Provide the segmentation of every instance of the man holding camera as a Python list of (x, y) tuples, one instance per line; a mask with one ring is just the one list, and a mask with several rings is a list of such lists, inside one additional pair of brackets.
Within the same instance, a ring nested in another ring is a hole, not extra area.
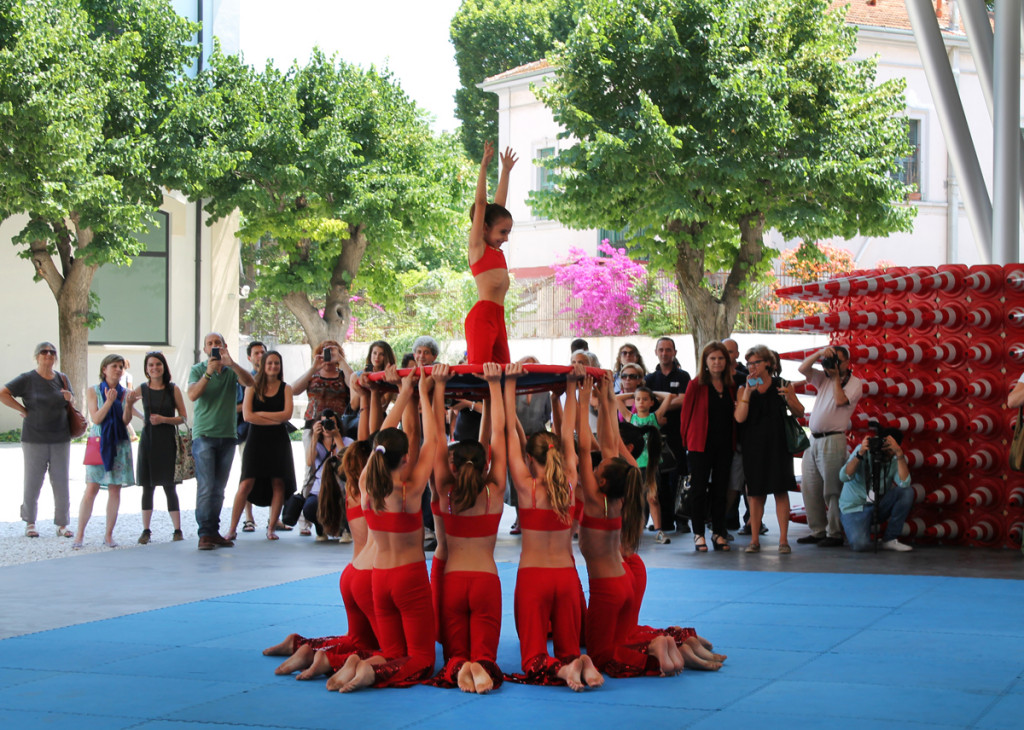
[(219, 518), (223, 504), (225, 488), (232, 464), (237, 438), (235, 412), (236, 387), (239, 383), (247, 388), (255, 383), (252, 376), (232, 359), (220, 333), (208, 333), (204, 339), (204, 351), (209, 359), (193, 366), (189, 374), (187, 392), (189, 398), (194, 404), (194, 416), (192, 449), (197, 482), (196, 509), (200, 550), (212, 550), (217, 547), (232, 547), (233, 543), (219, 535)]
[[(839, 503), (841, 488), (839, 472), (847, 458), (846, 433), (850, 426), (851, 417), (862, 394), (862, 382), (849, 371), (849, 352), (843, 346), (828, 346), (808, 356), (799, 367), (799, 371), (818, 392), (809, 419), (811, 434), (810, 447), (803, 453), (801, 490), (810, 534), (797, 540), (800, 544), (816, 544), (820, 547), (837, 547), (843, 545)], [(813, 367), (819, 360), (824, 370)]]
[(851, 548), (855, 551), (867, 550), (871, 544), (870, 527), (888, 521), (880, 545), (880, 549), (905, 552), (913, 550), (910, 546), (900, 543), (898, 539), (914, 501), (908, 464), (901, 447), (902, 433), (895, 429), (879, 429), (877, 436), (866, 436), (838, 474), (843, 486), (839, 502), (842, 523)]

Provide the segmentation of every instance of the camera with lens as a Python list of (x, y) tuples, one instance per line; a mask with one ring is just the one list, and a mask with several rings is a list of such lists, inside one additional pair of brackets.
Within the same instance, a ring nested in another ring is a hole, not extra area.
[(330, 409), (325, 409), (322, 413), (320, 420), (324, 431), (331, 432), (337, 430), (337, 420), (335, 412)]
[(885, 436), (882, 434), (883, 428), (878, 422), (872, 421), (869, 425), (875, 432), (874, 436), (869, 437), (868, 442), (868, 450), (874, 462), (878, 463), (885, 457)]
[(822, 366), (827, 370), (837, 370), (839, 367), (839, 358), (833, 355), (821, 359)]

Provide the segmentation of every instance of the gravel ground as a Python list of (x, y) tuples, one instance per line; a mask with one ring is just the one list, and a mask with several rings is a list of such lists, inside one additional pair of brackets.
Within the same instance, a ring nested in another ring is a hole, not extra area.
[[(83, 548), (74, 552), (71, 547), (73, 539), (56, 537), (53, 522), (53, 495), (48, 481), (44, 481), (40, 496), (36, 526), (40, 538), (25, 538), (25, 523), (19, 520), (23, 489), (23, 460), (19, 444), (0, 444), (0, 474), (7, 474), (4, 497), (0, 502), (0, 567), (112, 550), (103, 544), (107, 493), (101, 490), (95, 501), (92, 515), (86, 528)], [(122, 487), (120, 507), (114, 534), (117, 550), (146, 548), (136, 543), (142, 531), (141, 506), (141, 487)], [(70, 493), (71, 505), (71, 531), (76, 529), (80, 501), (85, 490), (83, 461), (85, 444), (72, 444)], [(194, 543), (198, 540), (194, 509), (195, 505), (196, 482), (192, 480), (178, 486), (182, 529), (186, 541)], [(151, 544), (171, 541), (173, 527), (167, 512), (162, 489), (156, 489), (152, 526)], [(241, 459), (235, 458), (226, 491), (224, 508), (221, 514), (222, 533), (226, 531), (230, 521), (231, 504), (238, 481)], [(257, 533), (239, 535), (243, 539), (262, 538), (269, 517), (269, 508), (253, 507), (254, 517), (257, 524)], [(303, 462), (301, 443), (294, 442), (293, 455), (297, 467)], [(296, 531), (288, 533), (279, 533), (283, 540), (298, 535)]]

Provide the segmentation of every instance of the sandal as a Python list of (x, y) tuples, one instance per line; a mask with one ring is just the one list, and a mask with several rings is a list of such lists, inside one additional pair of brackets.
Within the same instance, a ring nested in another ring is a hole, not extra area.
[(278, 520), (276, 525), (275, 530), (286, 532), (293, 530), (293, 527), (287, 525), (280, 520)]
[(745, 548), (745, 553), (760, 553), (760, 543), (751, 543)]
[(82, 542), (74, 542), (72, 545), (72, 550), (76, 550), (74, 551), (80, 550), (84, 547)]
[(59, 537), (69, 538), (73, 537), (73, 533), (68, 529), (64, 526), (58, 526), (56, 529), (56, 536)]
[(727, 538), (721, 535), (713, 534), (712, 539), (712, 544), (715, 551), (732, 551)]
[(119, 544), (112, 538), (108, 542), (105, 538), (104, 541), (104, 545), (105, 545), (110, 548), (115, 548), (119, 547)]
[(255, 522), (252, 520), (244, 520), (243, 525), (242, 532), (255, 532)]
[(237, 539), (237, 533), (234, 531), (232, 531), (225, 535), (225, 539), (228, 540), (233, 541)]
[(37, 530), (34, 523), (27, 523), (25, 530), (25, 536), (31, 538), (36, 538), (40, 536)]
[(702, 553), (708, 552), (708, 547), (704, 535), (700, 534), (694, 534), (693, 538), (694, 542), (694, 547), (695, 551)]
[(304, 528), (299, 532), (300, 536), (310, 536), (312, 531), (308, 528)]

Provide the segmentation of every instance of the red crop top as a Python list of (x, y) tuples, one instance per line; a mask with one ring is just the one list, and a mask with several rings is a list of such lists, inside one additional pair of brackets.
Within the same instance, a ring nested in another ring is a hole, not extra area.
[(406, 486), (403, 482), (402, 489), (402, 512), (376, 511), (372, 509), (364, 510), (363, 516), (366, 518), (368, 527), (372, 530), (379, 532), (406, 533), (418, 530), (422, 527), (422, 517), (420, 512), (405, 512), (405, 496)]
[(365, 517), (364, 516), (364, 512), (361, 505), (356, 505), (352, 506), (346, 503), (346, 517), (348, 521)]
[(533, 508), (519, 507), (519, 522), (522, 529), (541, 531), (558, 531), (571, 529), (571, 515), (569, 520), (565, 521), (552, 509), (536, 508), (536, 479), (534, 479), (532, 488)]
[(481, 273), (494, 269), (507, 269), (507, 263), (503, 253), (500, 249), (485, 244), (483, 254), (478, 261), (470, 266), (473, 276), (477, 276)]
[[(502, 512), (492, 514), (488, 513), (480, 515), (464, 515), (451, 513), (451, 491), (448, 493), (449, 513), (441, 515), (445, 529), (447, 535), (460, 538), (488, 537), (497, 534), (502, 516)], [(489, 509), (490, 490), (488, 485), (486, 508)]]
[(591, 529), (607, 531), (618, 531), (622, 528), (621, 517), (593, 517), (584, 513), (580, 520), (580, 526)]

